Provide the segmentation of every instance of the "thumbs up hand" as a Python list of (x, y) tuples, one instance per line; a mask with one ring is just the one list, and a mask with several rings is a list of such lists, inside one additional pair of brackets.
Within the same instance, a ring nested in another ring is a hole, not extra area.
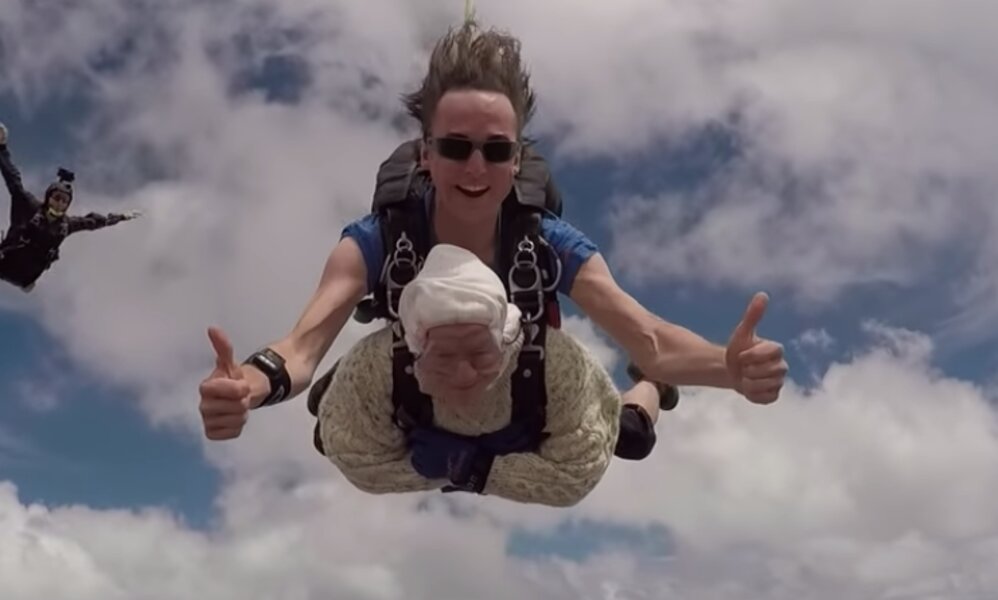
[(777, 400), (788, 370), (788, 366), (784, 358), (783, 345), (757, 336), (756, 329), (762, 319), (768, 304), (768, 296), (760, 291), (752, 298), (741, 320), (735, 328), (728, 342), (725, 357), (727, 369), (737, 391), (753, 403), (768, 404)]
[(245, 378), (241, 367), (235, 362), (232, 345), (227, 337), (220, 329), (212, 327), (208, 329), (208, 336), (215, 351), (216, 357), (214, 369), (199, 385), (200, 397), (199, 407), (207, 439), (215, 440), (233, 439), (239, 436), (247, 420), (250, 407), (250, 386)]

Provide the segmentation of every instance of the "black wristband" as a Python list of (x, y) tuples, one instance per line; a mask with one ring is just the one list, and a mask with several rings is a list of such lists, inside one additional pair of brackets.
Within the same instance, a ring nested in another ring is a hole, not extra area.
[(270, 391), (258, 407), (262, 407), (280, 403), (289, 397), (291, 389), (291, 383), (290, 376), (286, 368), (284, 358), (270, 348), (264, 348), (250, 355), (243, 363), (251, 365), (261, 371), (267, 378), (270, 384)]

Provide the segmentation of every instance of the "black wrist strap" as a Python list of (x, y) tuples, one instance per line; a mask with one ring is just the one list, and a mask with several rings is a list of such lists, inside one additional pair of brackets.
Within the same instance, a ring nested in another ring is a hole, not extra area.
[(270, 392), (258, 407), (262, 407), (277, 404), (287, 399), (291, 391), (291, 379), (285, 365), (285, 360), (280, 354), (269, 348), (264, 348), (250, 355), (244, 362), (253, 366), (262, 372), (268, 379), (270, 386)]

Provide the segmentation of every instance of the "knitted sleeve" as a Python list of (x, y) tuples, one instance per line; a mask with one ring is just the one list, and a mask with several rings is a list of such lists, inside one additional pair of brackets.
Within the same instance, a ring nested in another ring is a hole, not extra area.
[(403, 434), (392, 421), (391, 332), (387, 328), (366, 336), (344, 355), (320, 403), (318, 414), (320, 433), (326, 455), (339, 469), (347, 480), (360, 490), (377, 494), (419, 491), (437, 489), (449, 482), (442, 480), (429, 480), (417, 473), (411, 465)]
[(484, 492), (520, 502), (530, 502), (562, 507), (575, 505), (593, 490), (609, 466), (619, 432), (620, 396), (607, 372), (592, 354), (579, 343), (561, 331), (551, 329), (548, 333), (546, 375), (548, 394), (546, 431), (551, 434), (535, 454), (521, 453), (498, 457), (495, 461)]

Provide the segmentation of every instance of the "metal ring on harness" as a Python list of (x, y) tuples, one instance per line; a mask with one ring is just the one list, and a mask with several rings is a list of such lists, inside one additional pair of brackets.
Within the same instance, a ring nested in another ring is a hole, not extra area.
[[(545, 313), (543, 278), (534, 245), (530, 239), (525, 237), (518, 245), (508, 277), (510, 296), (521, 310), (525, 323), (536, 323)], [(532, 313), (516, 302), (517, 296), (524, 294), (536, 295), (536, 302), (537, 306), (536, 313)], [(516, 280), (516, 274), (525, 272), (533, 276), (529, 286), (520, 285)], [(526, 259), (521, 257), (527, 255)]]
[[(405, 232), (402, 232), (391, 258), (386, 262), (382, 275), (382, 279), (386, 285), (387, 310), (390, 316), (396, 320), (400, 318), (397, 311), (397, 296), (407, 283), (412, 280), (422, 267), (422, 261), (415, 251), (413, 244), (407, 237)], [(411, 274), (404, 283), (400, 283), (396, 276), (396, 272), (404, 268), (409, 270)]]

